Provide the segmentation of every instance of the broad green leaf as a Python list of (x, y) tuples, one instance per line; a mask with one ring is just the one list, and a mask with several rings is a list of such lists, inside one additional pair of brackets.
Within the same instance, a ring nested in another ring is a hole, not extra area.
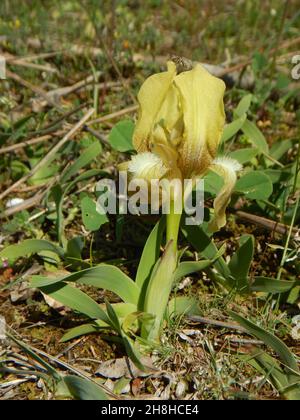
[(137, 326), (138, 322), (138, 321), (143, 323), (146, 322), (153, 322), (155, 318), (151, 315), (147, 313), (139, 311), (135, 311), (128, 314), (124, 319), (122, 323), (122, 329), (127, 335), (130, 334), (131, 330)]
[(246, 120), (242, 126), (242, 130), (245, 135), (261, 153), (269, 154), (269, 149), (268, 144), (263, 134), (253, 121)]
[(79, 170), (90, 163), (101, 153), (102, 149), (101, 145), (99, 141), (94, 141), (87, 149), (83, 151), (78, 159), (70, 166), (64, 171), (60, 179), (60, 183), (64, 183), (69, 180), (72, 176), (77, 175)]
[(205, 269), (211, 265), (213, 261), (209, 260), (203, 260), (199, 261), (188, 261), (180, 263), (177, 268), (174, 274), (174, 280), (175, 282), (179, 280), (183, 277), (188, 275)]
[(242, 115), (230, 123), (225, 125), (223, 133), (221, 140), (221, 143), (228, 141), (231, 138), (236, 134), (237, 134), (244, 124), (246, 119), (246, 114)]
[(174, 274), (174, 280), (175, 282), (179, 280), (181, 278), (188, 275), (189, 274), (203, 270), (210, 266), (212, 264), (219, 258), (223, 255), (226, 249), (226, 245), (224, 244), (218, 251), (215, 256), (213, 260), (188, 261), (183, 262), (179, 263), (179, 264)]
[(252, 291), (259, 292), (270, 293), (275, 294), (280, 293), (284, 293), (289, 291), (299, 283), (300, 282), (294, 281), (278, 280), (273, 278), (261, 277), (255, 277), (250, 287)]
[(137, 271), (135, 282), (142, 289), (144, 283), (149, 277), (153, 268), (159, 257), (162, 238), (165, 228), (165, 218), (162, 217), (159, 222), (155, 225), (148, 238), (144, 247), (142, 254)]
[(257, 148), (252, 148), (245, 148), (237, 150), (234, 151), (229, 153), (228, 156), (233, 159), (237, 160), (240, 164), (244, 164), (250, 161), (255, 157), (257, 156), (259, 152)]
[(118, 332), (121, 336), (122, 334), (122, 333), (120, 321), (114, 309), (107, 299), (105, 299), (105, 303), (106, 309), (107, 314), (110, 320), (111, 325), (112, 325), (116, 332)]
[(241, 177), (236, 183), (235, 190), (244, 194), (247, 198), (252, 199), (261, 200), (265, 200), (269, 198), (273, 191), (273, 186), (271, 181), (269, 177), (264, 172), (260, 171), (250, 171)]
[(108, 218), (105, 214), (101, 214), (97, 211), (96, 206), (96, 202), (95, 204), (94, 200), (87, 196), (85, 196), (81, 201), (81, 203), (82, 219), (86, 229), (89, 231), (96, 231), (104, 224), (108, 222)]
[(124, 335), (123, 337), (123, 341), (127, 354), (135, 365), (139, 369), (143, 371), (147, 371), (147, 369), (143, 364), (141, 360), (142, 357), (135, 343), (128, 337)]
[(274, 184), (280, 182), (286, 182), (290, 179), (293, 178), (292, 174), (289, 170), (277, 169), (268, 169), (263, 172), (270, 178), (270, 179), (273, 185)]
[(254, 252), (254, 237), (251, 235), (243, 235), (239, 240), (239, 248), (232, 257), (228, 265), (229, 268), (232, 275), (236, 281), (236, 286), (240, 292), (248, 292), (249, 290), (248, 275)]
[(268, 346), (272, 348), (278, 355), (285, 366), (289, 368), (293, 371), (297, 373), (299, 372), (298, 364), (294, 356), (287, 346), (281, 340), (271, 333), (267, 331), (245, 318), (232, 311), (229, 311), (230, 316), (243, 327), (252, 335), (258, 339), (262, 341)]
[(65, 276), (62, 278), (54, 278), (39, 276), (32, 276), (31, 283), (33, 287), (39, 288), (56, 284), (62, 282), (75, 282), (108, 290), (118, 295), (124, 302), (137, 304), (139, 296), (139, 288), (132, 279), (131, 279), (118, 268), (114, 266), (105, 264), (101, 264), (97, 266), (90, 268)]
[(223, 178), (216, 173), (212, 171), (208, 171), (204, 178), (204, 191), (209, 193), (213, 195), (217, 195), (217, 194), (221, 189), (224, 183), (224, 182)]
[[(204, 231), (200, 226), (187, 226), (182, 227), (182, 231), (187, 239), (191, 244), (205, 259), (214, 260), (216, 256), (219, 251), (215, 245), (213, 241)], [(224, 259), (221, 257), (214, 262), (214, 266), (218, 272), (222, 275), (224, 279), (229, 279), (231, 275), (226, 263)]]
[(29, 239), (17, 244), (11, 245), (3, 249), (0, 253), (0, 259), (7, 260), (12, 263), (21, 257), (29, 256), (43, 251), (50, 251), (56, 254), (63, 258), (64, 253), (63, 249), (55, 245), (48, 241), (44, 240), (33, 239)]
[[(61, 338), (60, 342), (65, 342), (82, 335), (90, 334), (99, 331), (104, 328), (107, 328), (107, 323), (106, 323), (98, 319), (91, 324), (85, 324), (81, 326), (75, 327), (71, 329)], [(112, 305), (113, 308), (121, 322), (130, 314), (137, 311), (137, 306), (133, 304), (121, 303), (122, 302), (113, 304)], [(105, 305), (100, 305), (101, 309), (105, 309)]]
[[(100, 319), (109, 325), (110, 325), (109, 319), (106, 314), (94, 300), (80, 290), (67, 284), (63, 282), (59, 282), (54, 284), (39, 288), (44, 294), (48, 295), (59, 302), (63, 305), (70, 307), (70, 308), (83, 314), (90, 318), (95, 319)], [(33, 278), (31, 282), (32, 287), (35, 287)]]
[(158, 261), (153, 270), (151, 276), (147, 289), (145, 297), (144, 312), (151, 314), (155, 317), (154, 324), (150, 331), (145, 328), (142, 329), (142, 338), (152, 339), (157, 340), (160, 332), (161, 325), (167, 306), (173, 283), (174, 279), (174, 274), (177, 263), (177, 259), (173, 247), (172, 242), (169, 242), (163, 255)]
[(134, 123), (130, 120), (126, 119), (117, 123), (112, 129), (109, 135), (109, 140), (112, 147), (117, 150), (121, 152), (125, 152), (130, 151), (134, 149), (132, 142), (132, 138), (134, 129)]
[(92, 400), (97, 401), (106, 400), (110, 399), (108, 397), (101, 387), (91, 380), (86, 379), (71, 375), (63, 376), (63, 381), (70, 393), (75, 399), (80, 400)]
[(168, 308), (168, 312), (169, 316), (175, 315), (176, 316), (190, 315), (190, 316), (194, 315), (198, 315), (199, 316), (202, 314), (199, 307), (199, 303), (196, 298), (192, 297), (180, 296), (176, 296), (169, 301)]
[(84, 238), (81, 236), (76, 236), (68, 241), (67, 244), (66, 254), (66, 258), (68, 258), (76, 260), (81, 260), (81, 254), (83, 250), (84, 246)]

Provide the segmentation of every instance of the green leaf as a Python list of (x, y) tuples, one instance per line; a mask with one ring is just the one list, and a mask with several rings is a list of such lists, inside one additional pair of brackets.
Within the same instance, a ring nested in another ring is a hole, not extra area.
[(273, 144), (270, 150), (270, 154), (274, 159), (278, 160), (282, 158), (285, 154), (286, 153), (294, 147), (296, 143), (295, 142), (296, 139), (286, 139), (284, 140), (280, 139)]
[(64, 253), (63, 249), (57, 246), (46, 240), (29, 239), (17, 244), (8, 246), (0, 252), (0, 259), (8, 260), (11, 264), (19, 258), (27, 256), (38, 253), (44, 251), (50, 251), (55, 253), (61, 257), (63, 257)]
[(66, 258), (67, 258), (79, 261), (82, 257), (81, 256), (84, 246), (84, 238), (81, 236), (77, 236), (67, 241)]
[[(97, 319), (91, 324), (85, 324), (81, 326), (75, 327), (71, 329), (61, 338), (60, 342), (65, 342), (70, 340), (79, 336), (101, 331), (102, 328), (107, 328), (107, 323)], [(137, 306), (133, 304), (118, 302), (120, 303), (111, 304), (115, 312), (120, 320), (120, 323), (124, 319), (130, 314), (137, 311)], [(100, 307), (104, 307), (101, 304)]]
[(236, 281), (236, 286), (240, 292), (248, 292), (249, 290), (248, 274), (249, 272), (254, 253), (254, 237), (251, 235), (243, 235), (239, 240), (239, 248), (232, 257), (228, 265), (229, 268), (232, 275)]
[(118, 295), (124, 302), (137, 304), (139, 296), (139, 288), (132, 279), (131, 279), (118, 268), (114, 266), (105, 264), (101, 264), (101, 265), (83, 270), (66, 276), (62, 278), (49, 278), (41, 276), (32, 276), (31, 283), (33, 287), (39, 288), (52, 285), (62, 282), (74, 282), (108, 290)]
[(143, 310), (148, 313), (154, 315), (154, 324), (150, 331), (146, 328), (142, 328), (142, 338), (152, 339), (157, 340), (160, 332), (161, 325), (167, 306), (173, 283), (174, 279), (174, 274), (177, 262), (176, 255), (173, 248), (172, 242), (169, 242), (163, 255), (158, 261), (154, 268), (147, 288)]
[(60, 342), (65, 342), (71, 340), (80, 336), (98, 332), (101, 329), (94, 324), (85, 324), (73, 328), (71, 329), (65, 334), (63, 336), (60, 340)]
[(117, 123), (112, 129), (109, 135), (109, 140), (112, 147), (117, 150), (121, 152), (125, 152), (130, 151), (134, 149), (132, 142), (132, 138), (134, 129), (134, 123), (130, 120), (126, 119)]
[(56, 207), (57, 218), (56, 222), (56, 226), (57, 234), (59, 242), (63, 245), (66, 241), (66, 239), (64, 235), (64, 223), (62, 207), (63, 203), (64, 193), (61, 186), (58, 184), (54, 186), (53, 186), (51, 190), (51, 194), (54, 200)]
[(144, 283), (150, 276), (152, 270), (155, 264), (159, 257), (162, 238), (165, 228), (165, 218), (162, 217), (159, 222), (155, 225), (148, 238), (144, 247), (142, 254), (137, 271), (135, 282), (142, 289)]
[(60, 184), (54, 186), (51, 191), (56, 205), (57, 218), (56, 225), (58, 237), (60, 244), (66, 244), (66, 240), (64, 234), (64, 221), (62, 209), (63, 202), (64, 198), (69, 191), (79, 182), (84, 181), (98, 175), (104, 175), (107, 173), (102, 170), (97, 170), (93, 169), (85, 172), (78, 176), (76, 179), (65, 186), (63, 190)]
[(300, 400), (300, 377), (297, 377), (297, 375), (287, 375), (276, 360), (271, 356), (266, 353), (259, 350), (253, 351), (252, 352), (254, 360), (245, 360), (260, 372), (270, 378), (271, 382), (278, 391), (281, 394), (288, 400)]
[(209, 260), (203, 260), (199, 261), (189, 261), (180, 263), (177, 268), (174, 274), (174, 280), (175, 282), (188, 275), (205, 269), (211, 265), (213, 261)]
[(30, 177), (29, 184), (32, 185), (36, 185), (43, 184), (59, 172), (60, 166), (56, 164), (50, 164), (42, 167), (32, 176)]
[[(109, 325), (110, 325), (109, 319), (106, 314), (94, 300), (80, 290), (67, 284), (63, 282), (59, 282), (54, 284), (39, 288), (44, 294), (48, 295), (59, 302), (63, 305), (70, 307), (70, 308), (83, 314), (90, 318), (95, 319), (100, 319)], [(31, 286), (34, 287), (34, 278), (31, 281)]]
[(169, 301), (168, 308), (168, 312), (169, 316), (173, 315), (177, 316), (190, 315), (188, 316), (196, 315), (200, 316), (201, 312), (199, 307), (199, 303), (196, 298), (192, 297), (180, 296), (176, 296)]
[(231, 317), (248, 331), (248, 333), (254, 336), (259, 340), (263, 341), (266, 345), (270, 347), (277, 353), (281, 360), (284, 365), (289, 368), (293, 371), (297, 373), (299, 370), (297, 362), (293, 354), (285, 344), (281, 340), (271, 333), (267, 331), (245, 318), (232, 311), (228, 311)]
[(223, 178), (216, 173), (212, 171), (208, 171), (204, 178), (204, 191), (209, 193), (213, 195), (217, 195), (217, 194), (221, 189), (224, 183), (224, 182)]
[(141, 355), (135, 344), (129, 337), (125, 336), (123, 336), (123, 341), (127, 354), (130, 358), (137, 368), (143, 371), (147, 371), (146, 367), (143, 364), (141, 360)]
[(96, 208), (96, 204), (90, 197), (86, 196), (81, 200), (81, 204), (82, 218), (85, 228), (89, 231), (97, 231), (104, 224), (108, 222), (108, 219), (106, 215), (98, 213), (97, 209)]
[(242, 130), (245, 135), (261, 153), (267, 154), (269, 153), (269, 149), (268, 144), (263, 134), (256, 125), (256, 124), (248, 120), (246, 120), (242, 126)]
[(247, 94), (241, 99), (237, 107), (234, 111), (234, 114), (240, 117), (247, 113), (250, 107), (253, 97), (253, 95), (251, 94)]
[(259, 292), (269, 293), (273, 294), (280, 293), (284, 293), (289, 291), (299, 283), (300, 282), (294, 281), (278, 280), (273, 278), (261, 277), (255, 277), (250, 287), (252, 291)]
[(174, 274), (174, 280), (175, 282), (179, 280), (181, 278), (188, 275), (189, 274), (203, 270), (207, 268), (223, 255), (226, 249), (225, 243), (218, 251), (215, 256), (213, 260), (188, 261), (182, 262), (179, 264)]
[(228, 156), (233, 159), (237, 160), (240, 164), (244, 164), (250, 161), (255, 157), (258, 155), (259, 151), (257, 148), (252, 148), (245, 148), (237, 150), (234, 151), (229, 153)]
[(77, 175), (79, 170), (90, 163), (91, 162), (101, 153), (102, 149), (101, 145), (99, 141), (94, 141), (86, 150), (82, 152), (79, 158), (70, 166), (64, 171), (59, 182), (64, 183), (69, 180), (72, 176)]
[[(204, 231), (200, 226), (187, 226), (182, 227), (182, 231), (187, 239), (191, 244), (205, 259), (214, 260), (219, 251), (213, 242), (213, 241)], [(214, 266), (219, 273), (225, 279), (229, 279), (231, 275), (228, 267), (224, 259), (221, 257), (214, 262)]]
[(265, 200), (269, 198), (273, 191), (273, 186), (271, 181), (268, 175), (261, 171), (250, 171), (241, 177), (236, 183), (235, 190), (244, 194), (247, 198), (252, 199), (261, 200)]
[(90, 380), (71, 375), (66, 375), (68, 376), (63, 377), (63, 381), (70, 393), (75, 399), (80, 400), (92, 400), (97, 401), (106, 400), (110, 399), (108, 397), (101, 387), (94, 382)]
[(246, 119), (246, 114), (244, 114), (230, 123), (225, 125), (223, 133), (221, 140), (221, 143), (228, 141), (231, 138), (236, 134), (238, 133), (238, 132), (242, 127), (243, 126)]

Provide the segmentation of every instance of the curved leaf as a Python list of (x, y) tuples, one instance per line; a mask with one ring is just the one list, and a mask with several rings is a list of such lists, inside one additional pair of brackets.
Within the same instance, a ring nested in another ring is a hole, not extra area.
[(63, 382), (73, 397), (78, 400), (95, 400), (93, 401), (107, 400), (109, 399), (101, 387), (94, 382), (87, 379), (71, 375), (63, 377)]
[(62, 257), (63, 257), (64, 253), (63, 249), (55, 245), (48, 241), (44, 240), (33, 239), (29, 239), (17, 244), (8, 246), (0, 252), (0, 259), (6, 259), (12, 263), (18, 259), (18, 258), (27, 256), (38, 253), (42, 251), (50, 251)]
[(56, 300), (62, 304), (71, 308), (72, 309), (81, 313), (92, 319), (100, 319), (106, 323), (106, 324), (110, 325), (110, 322), (106, 314), (95, 301), (82, 291), (63, 282), (57, 283), (43, 287), (39, 287), (42, 292)]
[(299, 372), (298, 364), (294, 356), (287, 346), (281, 340), (271, 333), (265, 330), (252, 322), (232, 311), (228, 311), (231, 317), (247, 330), (250, 334), (254, 336), (258, 339), (262, 341), (268, 346), (272, 348), (278, 355), (285, 366), (289, 368), (295, 372)]
[(131, 279), (118, 268), (114, 266), (105, 264), (101, 264), (101, 265), (83, 270), (66, 276), (62, 278), (51, 278), (40, 276), (33, 276), (31, 280), (31, 286), (39, 288), (55, 284), (63, 281), (66, 282), (75, 282), (108, 290), (118, 295), (124, 302), (137, 304), (139, 296), (139, 288)]

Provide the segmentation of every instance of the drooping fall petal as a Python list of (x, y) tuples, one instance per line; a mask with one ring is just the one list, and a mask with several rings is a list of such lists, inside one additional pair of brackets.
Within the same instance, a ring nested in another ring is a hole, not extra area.
[(210, 222), (209, 227), (210, 231), (214, 232), (222, 228), (226, 223), (226, 209), (230, 201), (231, 196), (237, 179), (236, 173), (242, 169), (242, 167), (236, 160), (224, 157), (215, 159), (209, 169), (213, 170), (215, 172), (222, 177), (224, 182), (223, 186), (214, 201), (214, 219)]
[(215, 157), (225, 121), (225, 117), (223, 101), (223, 97), (225, 89), (225, 85), (223, 81), (213, 76), (200, 65), (196, 65), (192, 70), (180, 74), (175, 77), (174, 82), (180, 93), (180, 100), (182, 108), (184, 123), (184, 128), (183, 139), (179, 146), (178, 150), (181, 157), (181, 164), (184, 177), (188, 178), (194, 175), (199, 175), (204, 173)]

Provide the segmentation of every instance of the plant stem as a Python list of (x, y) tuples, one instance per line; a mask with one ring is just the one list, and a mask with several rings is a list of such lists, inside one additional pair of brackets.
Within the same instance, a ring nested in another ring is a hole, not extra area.
[(166, 234), (167, 244), (171, 239), (173, 242), (173, 248), (176, 253), (177, 250), (177, 243), (179, 230), (181, 215), (181, 213), (177, 214), (175, 212), (175, 204), (173, 200), (172, 200), (170, 204), (170, 212), (167, 216), (166, 229)]
[(289, 244), (291, 237), (293, 228), (295, 221), (298, 208), (299, 204), (300, 197), (298, 197), (296, 202), (294, 210), (290, 227), (286, 241), (285, 245), (284, 250), (281, 261), (278, 274), (277, 276), (277, 280), (280, 280), (281, 276), (286, 260), (288, 249)]

